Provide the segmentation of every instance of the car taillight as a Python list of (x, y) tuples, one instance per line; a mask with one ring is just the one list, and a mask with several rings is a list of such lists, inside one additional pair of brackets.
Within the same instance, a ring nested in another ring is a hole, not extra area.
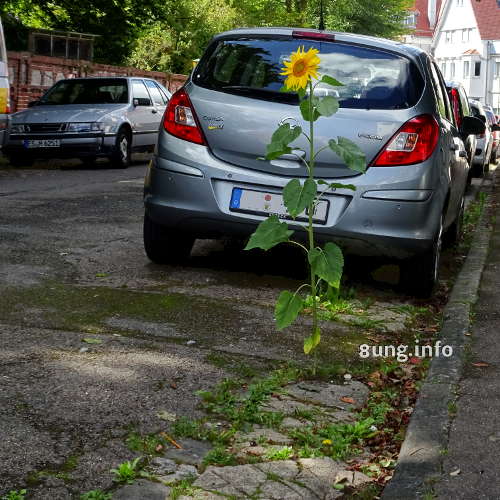
[(373, 166), (398, 166), (415, 164), (425, 161), (430, 157), (434, 150), (438, 141), (439, 135), (439, 127), (434, 117), (426, 114), (415, 117), (411, 119), (403, 125), (389, 141), (372, 163)]
[(206, 142), (195, 112), (191, 102), (186, 92), (182, 88), (172, 95), (164, 115), (163, 122), (164, 129), (172, 135), (187, 141), (205, 145)]

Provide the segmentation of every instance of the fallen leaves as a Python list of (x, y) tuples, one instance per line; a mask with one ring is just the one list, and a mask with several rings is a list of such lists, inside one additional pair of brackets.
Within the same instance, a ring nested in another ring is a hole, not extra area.
[(489, 363), (485, 362), (476, 362), (471, 364), (473, 365), (471, 366), (478, 367), (489, 367), (490, 365)]
[(355, 400), (352, 398), (344, 396), (339, 399), (343, 402), (354, 405), (355, 404)]

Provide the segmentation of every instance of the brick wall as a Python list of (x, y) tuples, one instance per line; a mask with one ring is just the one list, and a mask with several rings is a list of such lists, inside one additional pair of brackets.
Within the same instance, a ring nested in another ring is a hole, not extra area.
[(34, 55), (27, 52), (8, 52), (9, 77), (11, 88), (11, 108), (13, 112), (26, 108), (28, 103), (39, 98), (45, 91), (57, 81), (63, 78), (74, 77), (99, 76), (134, 76), (147, 77), (157, 80), (172, 92), (178, 89), (186, 79), (185, 75), (140, 70), (136, 68), (106, 65), (85, 61)]

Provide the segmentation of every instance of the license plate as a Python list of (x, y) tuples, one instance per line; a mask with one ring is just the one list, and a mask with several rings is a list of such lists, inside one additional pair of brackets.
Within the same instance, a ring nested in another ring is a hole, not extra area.
[(60, 147), (60, 140), (56, 139), (42, 139), (40, 140), (25, 140), (24, 143), (24, 147), (27, 148), (47, 148)]
[[(282, 219), (293, 219), (287, 212), (283, 201), (283, 197), (281, 194), (238, 188), (233, 188), (230, 204), (230, 210), (236, 212), (250, 213), (258, 215), (276, 215)], [(329, 200), (320, 200), (316, 207), (315, 212), (313, 215), (313, 220), (322, 224), (326, 223), (328, 214), (329, 204)], [(302, 221), (309, 219), (305, 210), (295, 219)]]

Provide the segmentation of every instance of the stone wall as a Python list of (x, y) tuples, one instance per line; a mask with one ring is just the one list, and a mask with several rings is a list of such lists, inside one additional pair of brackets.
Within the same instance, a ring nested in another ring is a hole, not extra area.
[(14, 112), (26, 108), (29, 102), (37, 99), (51, 86), (57, 81), (63, 78), (74, 77), (99, 76), (135, 76), (152, 78), (160, 82), (172, 92), (181, 87), (186, 79), (185, 75), (140, 70), (136, 68), (107, 65), (85, 61), (34, 55), (27, 52), (8, 52), (8, 60), (11, 97), (11, 111)]

